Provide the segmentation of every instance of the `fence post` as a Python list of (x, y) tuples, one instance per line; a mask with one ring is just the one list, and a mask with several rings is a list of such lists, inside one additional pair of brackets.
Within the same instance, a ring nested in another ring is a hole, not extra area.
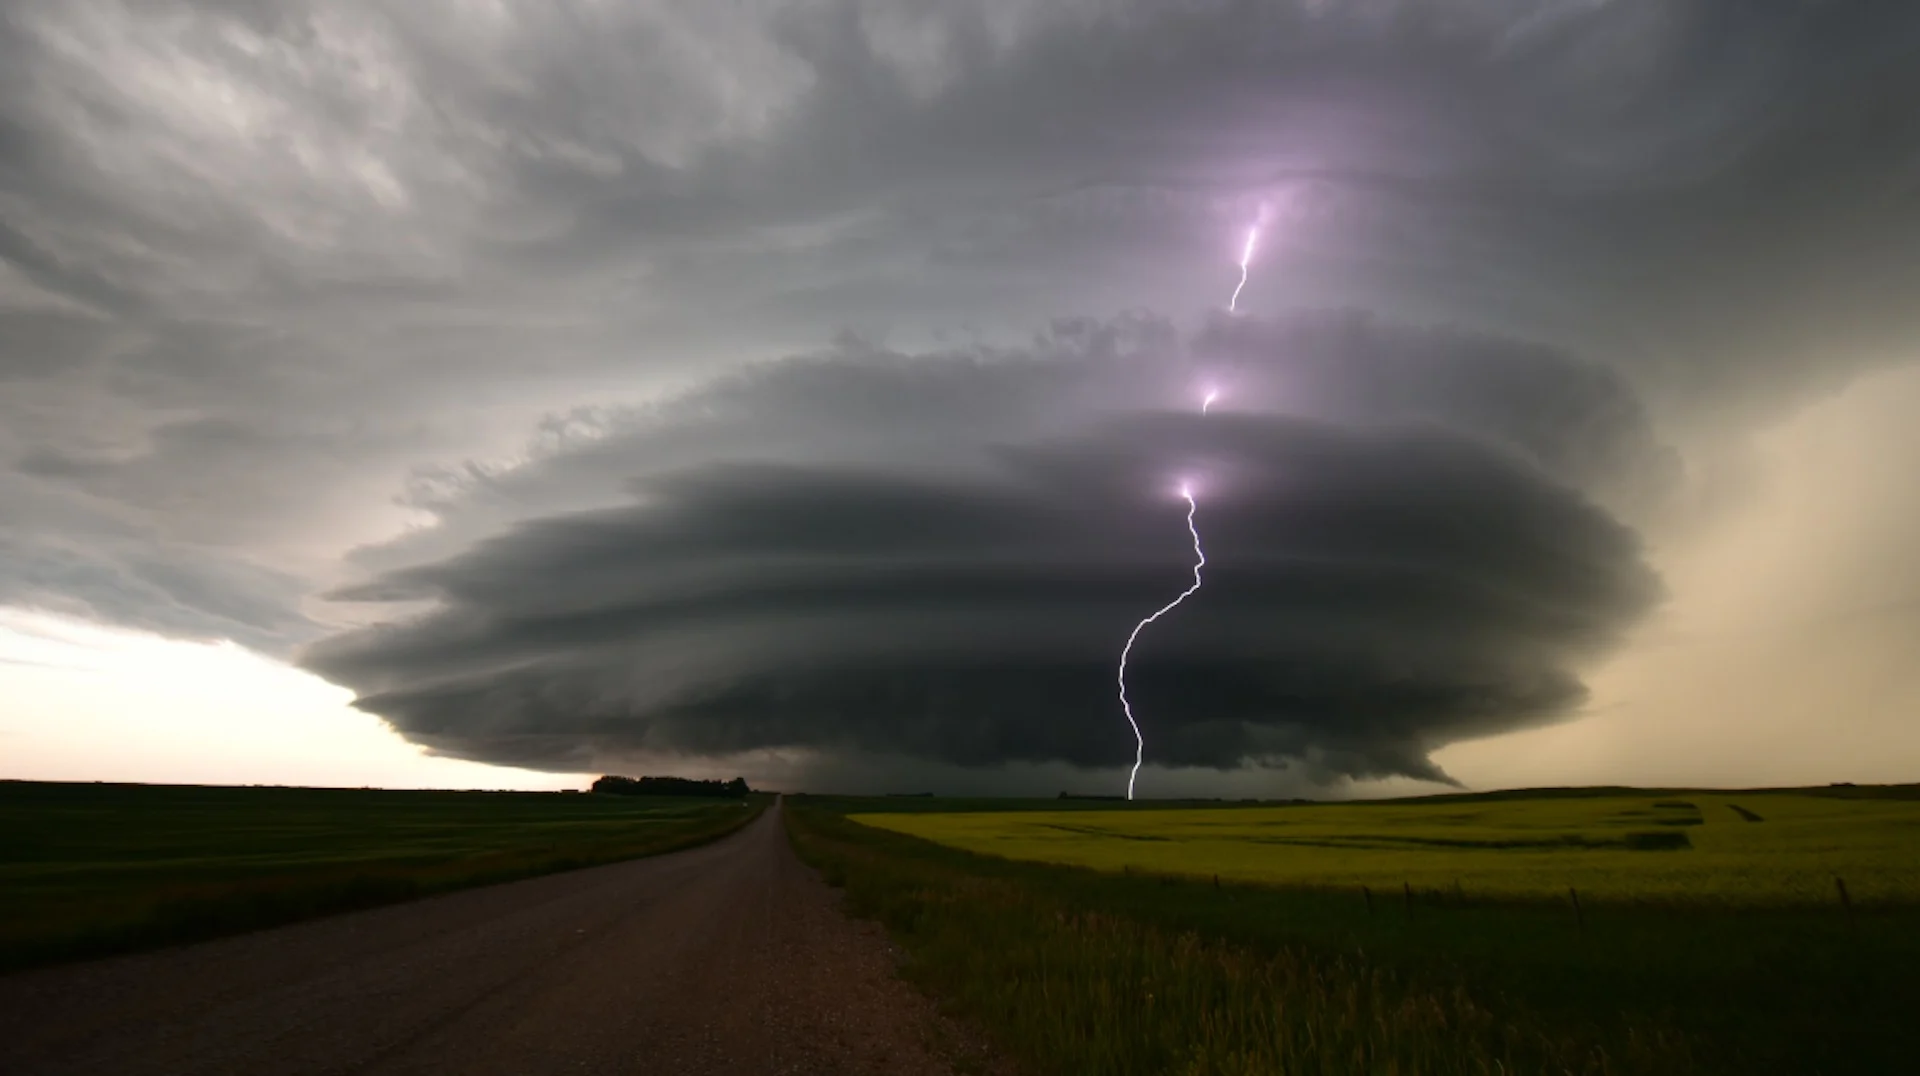
[(1846, 915), (1850, 930), (1857, 930), (1857, 923), (1847, 888), (1842, 877), (1835, 876), (1835, 882), (1839, 897)]
[(1362, 885), (1362, 890), (1368, 915), (1371, 917), (1374, 913), (1374, 909), (1373, 898), (1369, 887)]
[(1403, 880), (1403, 888), (1405, 903), (1405, 908), (1408, 919), (1411, 921), (1414, 915), (1413, 904), (1413, 897), (1410, 885), (1410, 882)]
[(1584, 934), (1584, 919), (1583, 910), (1575, 888), (1570, 886), (1569, 894), (1576, 917), (1577, 929)]

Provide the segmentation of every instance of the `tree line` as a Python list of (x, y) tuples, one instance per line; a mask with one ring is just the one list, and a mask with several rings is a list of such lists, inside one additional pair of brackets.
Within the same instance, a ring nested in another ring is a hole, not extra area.
[(737, 777), (730, 781), (689, 779), (669, 776), (644, 776), (637, 778), (609, 775), (596, 779), (590, 790), (596, 793), (633, 796), (650, 795), (677, 796), (743, 797), (751, 791), (744, 778)]

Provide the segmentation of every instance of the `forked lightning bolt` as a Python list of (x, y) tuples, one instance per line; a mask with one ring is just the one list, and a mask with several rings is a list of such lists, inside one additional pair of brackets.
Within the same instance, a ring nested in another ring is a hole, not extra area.
[[(1202, 573), (1206, 560), (1195, 522), (1197, 504), (1191, 490), (1191, 485), (1182, 483), (1181, 494), (1188, 504), (1187, 523), (1196, 557), (1192, 584), (1170, 602), (1139, 622), (1128, 637), (1120, 657), (1118, 675), (1119, 697), (1126, 717), (1136, 736), (1136, 761), (1130, 773), (1127, 789), (1128, 801), (1133, 799), (1136, 779), (1144, 757), (1144, 740), (1139, 726), (1132, 713), (1126, 691), (1125, 679), (1128, 659), (1131, 648), (1144, 628), (1175, 608), (1202, 586)], [(1211, 403), (1213, 397), (1211, 393), (1206, 403)]]

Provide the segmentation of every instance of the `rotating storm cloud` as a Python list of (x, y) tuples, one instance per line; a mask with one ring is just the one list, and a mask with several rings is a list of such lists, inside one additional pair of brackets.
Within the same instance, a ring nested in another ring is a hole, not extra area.
[[(1393, 776), (1449, 780), (1428, 756), (1440, 744), (1565, 716), (1586, 698), (1575, 667), (1612, 646), (1659, 594), (1634, 535), (1576, 491), (1593, 476), (1637, 469), (1661, 454), (1624, 385), (1577, 361), (1493, 337), (1430, 332), (1330, 315), (1267, 320), (1239, 314), (1185, 338), (1158, 324), (1056, 333), (1023, 353), (848, 351), (783, 362), (693, 391), (492, 488), (503, 499), (609, 474), (629, 474), (626, 503), (537, 517), (448, 550), (442, 529), (363, 554), (371, 578), (332, 595), (341, 601), (404, 603), (425, 612), (332, 637), (307, 652), (308, 666), (357, 690), (360, 704), (437, 752), (549, 768), (607, 768), (634, 758), (749, 759), (781, 751), (898, 775), (917, 765), (953, 775), (1019, 766), (1127, 773), (1144, 761), (1171, 771), (1292, 770), (1308, 780)], [(1208, 587), (1129, 656), (1124, 685), (1144, 737), (1115, 736), (1116, 628), (1167, 604), (1171, 551), (1188, 515)], [(1165, 405), (1215, 376), (1232, 381), (1234, 409), (1220, 414)], [(1582, 422), (1541, 426), (1540, 411), (1588, 415)], [(842, 782), (855, 770), (795, 770)]]
[[(1644, 728), (1689, 727), (1699, 743), (1737, 742), (1749, 709), (1796, 731), (1792, 755), (1881, 740), (1911, 694), (1892, 673), (1839, 671), (1859, 653), (1904, 669), (1907, 488), (1892, 475), (1856, 508), (1781, 507), (1859, 541), (1847, 557), (1780, 552), (1806, 592), (1779, 609), (1822, 658), (1726, 661), (1657, 645), (1655, 558), (1684, 606), (1718, 603), (1735, 557), (1681, 554), (1724, 520), (1735, 552), (1782, 528), (1738, 522), (1771, 490), (1843, 490), (1749, 449), (1812, 407), (1860, 410), (1912, 350), (1920, 221), (1911, 196), (1919, 21), (1910, 4), (1476, 4), (1430, 19), (1432, 4), (1100, 5), (798, 5), (710, 21), (648, 5), (508, 5), (484, 25), (425, 4), (314, 5), (294, 0), (257, 19), (220, 5), (46, 5), (0, 24), (0, 203), (1, 601), (187, 640), (223, 639), (325, 672), (415, 749), (568, 773), (647, 767), (834, 787), (1024, 790), (1311, 792), (1322, 778), (1489, 776), (1452, 744), (1582, 714), (1589, 684)], [(1183, 478), (1192, 478), (1206, 587), (1140, 634), (1125, 679), (1142, 746), (1115, 700), (1116, 659), (1129, 629), (1186, 585)], [(1847, 737), (1788, 711), (1813, 683), (1837, 683)], [(1671, 751), (1717, 773), (1762, 749)], [(1880, 471), (1811, 460), (1812, 474)]]

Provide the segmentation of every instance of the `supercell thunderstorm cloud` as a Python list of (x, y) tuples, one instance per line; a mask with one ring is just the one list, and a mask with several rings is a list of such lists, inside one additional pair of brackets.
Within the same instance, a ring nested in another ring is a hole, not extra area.
[[(1132, 763), (1134, 743), (1113, 734), (1115, 633), (1161, 603), (1180, 568), (1186, 502), (1173, 491), (1190, 474), (1206, 503), (1210, 587), (1136, 653), (1128, 678), (1134, 704), (1153, 717), (1148, 760), (1161, 765), (1227, 768), (1307, 759), (1337, 775), (1445, 778), (1426, 757), (1436, 745), (1561, 716), (1583, 699), (1576, 664), (1612, 644), (1657, 594), (1635, 537), (1556, 474), (1652, 455), (1617, 383), (1580, 364), (1472, 337), (1434, 339), (1341, 318), (1284, 326), (1241, 318), (1212, 347), (1242, 385), (1231, 411), (1132, 409), (1199, 359), (1152, 337), (1130, 351), (1009, 356), (830, 356), (768, 369), (707, 399), (697, 393), (593, 445), (631, 470), (630, 503), (527, 522), (443, 561), (392, 570), (339, 598), (434, 602), (417, 620), (345, 634), (314, 647), (307, 661), (416, 740), (471, 757), (559, 765), (581, 753), (722, 756), (772, 748), (873, 752), (984, 768), (1015, 761), (1115, 768)], [(764, 413), (831, 429), (810, 458), (738, 458), (725, 447)], [(1263, 402), (1254, 386), (1270, 375), (1345, 421), (1291, 412), (1284, 390)], [(1478, 389), (1449, 398), (1416, 392), (1421, 378), (1460, 379)], [(928, 431), (916, 417), (943, 409), (946, 428)], [(1555, 442), (1570, 427), (1594, 443)]]
[[(1915, 411), (1920, 404), (1920, 8), (1912, 3), (1713, 0), (765, 0), (753, 4), (279, 0), (258, 4), (21, 0), (0, 17), (0, 701), (8, 757), (88, 757), (128, 722), (200, 759), (193, 705), (93, 725), (58, 718), (109, 681), (160, 697), (171, 663), (145, 660), (95, 682), (33, 670), (72, 623), (242, 651), (329, 698), (333, 722), (369, 728), (410, 765), (425, 753), (566, 775), (666, 771), (815, 789), (1119, 793), (1137, 773), (1143, 795), (1338, 794), (1356, 784), (1858, 781), (1920, 759)], [(1130, 630), (1196, 580), (1188, 510), (1205, 547), (1205, 585), (1136, 636), (1116, 699), (1116, 666)], [(235, 703), (276, 736), (277, 694)]]

